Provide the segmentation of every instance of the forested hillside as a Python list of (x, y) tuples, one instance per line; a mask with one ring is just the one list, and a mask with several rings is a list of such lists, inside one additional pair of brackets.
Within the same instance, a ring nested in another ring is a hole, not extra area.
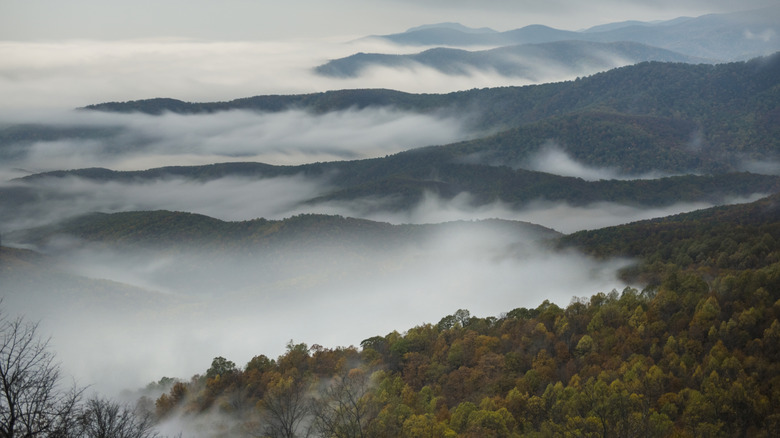
[(232, 253), (287, 246), (291, 245), (311, 249), (315, 246), (330, 245), (367, 249), (379, 245), (387, 249), (387, 245), (401, 245), (410, 242), (419, 242), (442, 230), (477, 230), (481, 228), (497, 229), (506, 235), (523, 236), (530, 240), (541, 241), (557, 237), (560, 233), (545, 227), (529, 223), (494, 219), (474, 222), (459, 221), (439, 224), (417, 225), (408, 224), (394, 225), (387, 223), (337, 216), (310, 214), (298, 215), (282, 220), (257, 219), (248, 221), (234, 222), (223, 221), (202, 215), (184, 212), (154, 211), (138, 211), (112, 214), (96, 213), (78, 217), (50, 226), (25, 230), (11, 235), (15, 240), (28, 245), (45, 246), (51, 241), (66, 236), (80, 241), (127, 248), (144, 247), (179, 253), (207, 249)]
[[(575, 233), (561, 238), (561, 246), (575, 246), (589, 253), (599, 256), (610, 256), (619, 255), (642, 258), (643, 264), (639, 271), (658, 269), (666, 263), (708, 271), (721, 271), (767, 268), (780, 261), (780, 242), (777, 238), (780, 234), (780, 195), (776, 194), (756, 202), (744, 205), (720, 207), (635, 223), (628, 225)], [(775, 284), (773, 290), (780, 290), (780, 284)]]
[(573, 299), (567, 307), (544, 301), (534, 308), (509, 309), (499, 317), (475, 317), (463, 309), (438, 321), (365, 339), (360, 346), (330, 348), (290, 342), (286, 353), (274, 360), (260, 354), (242, 367), (219, 356), (204, 373), (177, 383), (155, 402), (155, 413), (163, 420), (183, 414), (184, 421), (195, 421), (206, 411), (222, 412), (224, 421), (209, 424), (221, 433), (276, 436), (304, 435), (307, 430), (321, 436), (476, 436), (770, 436), (779, 426), (780, 300), (780, 218), (777, 195), (746, 206), (721, 207), (672, 218), (565, 236), (562, 242), (604, 255), (632, 254), (641, 257), (640, 274), (652, 273), (657, 281), (641, 291), (630, 287)]

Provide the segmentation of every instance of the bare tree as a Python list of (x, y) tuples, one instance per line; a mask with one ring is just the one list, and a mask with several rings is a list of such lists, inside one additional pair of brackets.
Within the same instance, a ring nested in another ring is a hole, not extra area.
[(302, 424), (310, 414), (310, 403), (306, 396), (308, 391), (307, 378), (281, 377), (271, 384), (264, 396), (261, 406), (263, 418), (263, 436), (286, 438), (292, 438), (309, 435), (303, 429)]
[(128, 406), (107, 399), (93, 398), (88, 401), (82, 411), (79, 422), (80, 430), (79, 436), (85, 438), (154, 438), (159, 436), (153, 429), (154, 423), (150, 414), (140, 412)]
[(62, 389), (59, 365), (54, 362), (54, 354), (48, 350), (48, 340), (42, 340), (37, 336), (38, 324), (26, 322), (21, 318), (10, 320), (0, 313), (0, 437), (8, 438), (19, 437), (66, 437), (74, 429), (75, 415), (82, 391), (74, 387), (70, 389)]
[(370, 375), (361, 369), (356, 368), (351, 370), (343, 376), (336, 377), (333, 382), (323, 390), (320, 398), (314, 402), (314, 418), (313, 427), (322, 437), (366, 437), (368, 426), (375, 416), (377, 412), (370, 393)]

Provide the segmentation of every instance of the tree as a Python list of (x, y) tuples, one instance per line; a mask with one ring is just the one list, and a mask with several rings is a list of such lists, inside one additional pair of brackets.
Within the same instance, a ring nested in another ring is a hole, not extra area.
[(42, 340), (37, 336), (38, 324), (26, 322), (21, 318), (9, 320), (0, 312), (0, 437), (11, 438), (19, 436), (32, 437), (55, 437), (64, 436), (75, 427), (77, 405), (83, 390), (75, 388), (63, 389), (60, 382), (61, 378), (59, 365), (54, 362), (54, 354), (48, 350), (48, 340)]
[(206, 377), (211, 379), (223, 376), (227, 374), (231, 374), (237, 370), (234, 362), (228, 360), (220, 356), (213, 359), (211, 367), (207, 370)]
[(94, 398), (88, 401), (80, 416), (80, 422), (81, 432), (78, 436), (85, 438), (155, 438), (159, 436), (153, 429), (153, 420), (150, 415), (140, 413), (130, 407), (106, 399)]

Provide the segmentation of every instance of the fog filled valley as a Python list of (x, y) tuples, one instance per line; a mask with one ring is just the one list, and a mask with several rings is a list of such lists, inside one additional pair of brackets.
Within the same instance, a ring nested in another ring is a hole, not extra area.
[[(770, 436), (780, 425), (780, 49), (779, 9), (774, 5), (765, 9), (643, 22), (613, 22), (575, 32), (533, 25), (504, 32), (446, 22), (383, 35), (256, 41), (160, 39), (0, 41), (0, 150), (0, 382), (13, 367), (15, 317), (32, 323), (61, 370), (59, 390), (74, 382), (86, 404), (73, 407), (75, 421), (39, 436), (89, 436), (97, 399), (128, 403), (144, 436), (649, 436)], [(14, 411), (6, 390), (0, 398), (0, 435), (24, 435), (7, 422)]]

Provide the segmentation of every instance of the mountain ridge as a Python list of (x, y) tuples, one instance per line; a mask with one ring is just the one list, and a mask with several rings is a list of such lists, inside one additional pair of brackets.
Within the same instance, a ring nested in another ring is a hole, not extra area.
[(316, 67), (314, 71), (320, 75), (337, 78), (356, 78), (366, 69), (373, 67), (404, 68), (427, 67), (448, 75), (470, 75), (476, 71), (499, 74), (506, 77), (515, 77), (537, 82), (548, 76), (552, 68), (561, 77), (583, 76), (625, 65), (648, 61), (702, 63), (712, 61), (632, 42), (594, 42), (571, 40), (522, 44), (472, 52), (454, 48), (435, 48), (409, 55), (388, 55), (376, 53), (359, 53), (343, 58), (335, 59)]
[(750, 33), (758, 35), (770, 30), (776, 35), (780, 34), (780, 6), (771, 6), (753, 10), (716, 14), (708, 14), (696, 17), (681, 17), (656, 23), (637, 22), (626, 25), (615, 23), (592, 27), (583, 31), (569, 31), (556, 29), (543, 25), (532, 25), (493, 34), (471, 34), (452, 29), (427, 28), (423, 31), (406, 32), (373, 37), (404, 45), (471, 46), (480, 45), (505, 46), (515, 44), (537, 43), (576, 39), (598, 42), (632, 41), (683, 53), (690, 56), (725, 61), (743, 60), (764, 55), (780, 50), (780, 39), (776, 38), (772, 42), (749, 37)]

